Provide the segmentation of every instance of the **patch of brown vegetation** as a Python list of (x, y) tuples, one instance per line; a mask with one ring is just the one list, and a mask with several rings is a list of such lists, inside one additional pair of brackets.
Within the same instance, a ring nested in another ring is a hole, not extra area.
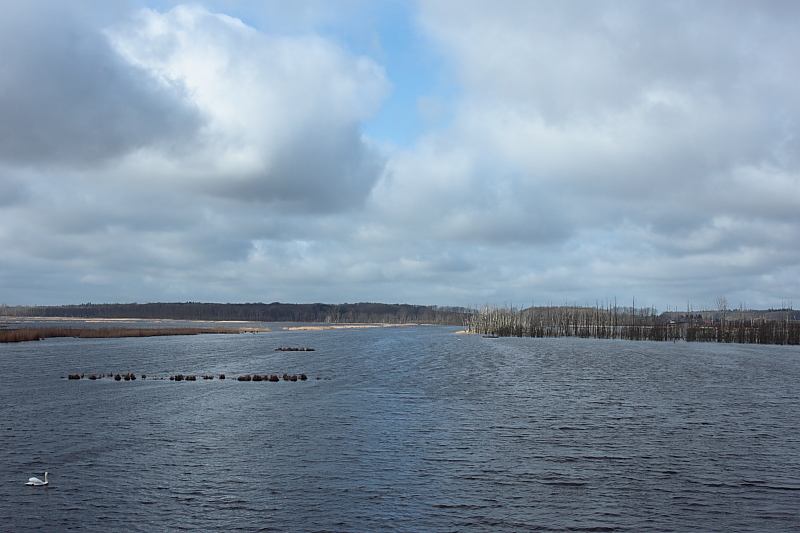
[(0, 342), (20, 342), (62, 337), (83, 338), (111, 338), (142, 337), (188, 335), (209, 334), (229, 334), (240, 333), (245, 330), (232, 328), (211, 328), (189, 327), (165, 328), (75, 328), (49, 327), (45, 328), (30, 328), (4, 329), (0, 330)]

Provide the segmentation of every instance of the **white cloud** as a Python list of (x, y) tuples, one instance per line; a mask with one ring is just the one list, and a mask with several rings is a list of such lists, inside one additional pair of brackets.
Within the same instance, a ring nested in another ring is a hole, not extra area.
[[(797, 141), (800, 100), (791, 88), (800, 78), (800, 69), (790, 56), (800, 42), (785, 13), (786, 5), (672, 3), (632, 5), (615, 2), (505, 2), (499, 4), (435, 0), (422, 2), (421, 23), (442, 52), (452, 59), (464, 92), (448, 129), (431, 133), (412, 150), (395, 154), (383, 183), (372, 193), (377, 210), (389, 212), (395, 219), (425, 220), (431, 233), (445, 239), (506, 247), (511, 269), (530, 270), (528, 291), (550, 291), (548, 271), (573, 279), (571, 293), (593, 294), (592, 287), (614, 286), (619, 293), (648, 285), (652, 294), (703, 293), (721, 270), (737, 277), (740, 286), (762, 287), (759, 275), (774, 269), (797, 272), (800, 258), (790, 245), (798, 232), (800, 172)], [(626, 275), (614, 277), (587, 267), (595, 259), (625, 267)], [(487, 276), (513, 285), (514, 276), (508, 269), (489, 267)], [(765, 284), (762, 302), (776, 297)], [(684, 265), (695, 271), (686, 277)], [(798, 291), (796, 281), (786, 291)]]
[[(199, 6), (178, 6), (164, 13), (144, 8), (101, 29), (64, 5), (56, 15), (19, 2), (0, 23), (0, 49), (7, 57), (17, 42), (26, 44), (18, 58), (0, 65), (0, 213), (0, 277), (20, 303), (186, 299), (226, 301), (403, 301), (426, 304), (585, 302), (616, 297), (660, 306), (713, 300), (719, 294), (765, 307), (794, 297), (800, 289), (800, 168), (798, 66), (791, 53), (800, 47), (795, 25), (800, 8), (790, 3), (485, 2), (430, 0), (420, 2), (418, 22), (429, 43), (426, 58), (440, 53), (446, 73), (454, 72), (457, 97), (423, 93), (410, 100), (428, 129), (409, 147), (378, 146), (359, 132), (392, 92), (383, 65), (348, 51), (341, 40), (312, 30), (333, 25), (368, 34), (369, 19), (388, 13), (356, 1), (346, 4), (347, 21), (316, 0), (293, 7), (247, 7), (261, 28)], [(388, 46), (381, 57), (390, 62), (397, 52)]]
[(294, 208), (328, 210), (357, 205), (366, 195), (379, 174), (382, 163), (375, 152), (359, 137), (359, 123), (374, 114), (389, 89), (382, 68), (368, 58), (353, 56), (317, 35), (279, 36), (262, 34), (238, 20), (194, 6), (179, 6), (164, 14), (143, 9), (131, 21), (107, 31), (116, 50), (133, 64), (153, 74), (166, 84), (184, 85), (192, 101), (209, 120), (202, 134), (203, 148), (177, 161), (182, 165), (188, 163), (192, 171), (189, 180), (212, 194), (269, 202), (285, 202)]
[(4, 5), (0, 23), (0, 112), (0, 160), (14, 165), (93, 167), (145, 147), (166, 148), (188, 141), (202, 125), (203, 117), (186, 97), (182, 85), (160, 83), (141, 69), (128, 63), (116, 54), (103, 35), (62, 4), (37, 4), (12, 3)]

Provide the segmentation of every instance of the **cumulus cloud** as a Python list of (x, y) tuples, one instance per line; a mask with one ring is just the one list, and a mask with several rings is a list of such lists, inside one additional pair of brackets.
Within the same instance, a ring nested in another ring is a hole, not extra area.
[[(259, 240), (292, 241), (326, 227), (327, 216), (359, 207), (378, 178), (385, 160), (359, 132), (360, 123), (374, 113), (390, 89), (382, 68), (370, 59), (352, 54), (333, 41), (311, 33), (272, 35), (257, 31), (240, 20), (195, 6), (178, 6), (164, 13), (146, 9), (134, 12), (104, 28), (68, 5), (17, 3), (3, 8), (0, 50), (9, 60), (0, 64), (0, 203), (5, 223), (0, 227), (1, 277), (24, 294), (67, 294), (78, 291), (103, 301), (121, 294), (141, 302), (143, 292), (175, 298), (193, 294), (201, 283), (205, 299), (230, 300), (248, 292), (224, 274), (247, 262)], [(58, 271), (52, 284), (30, 280), (27, 273)], [(80, 282), (71, 290), (67, 280)]]
[(211, 194), (220, 194), (243, 200), (256, 200), (296, 208), (319, 210), (338, 210), (361, 203), (378, 177), (382, 164), (377, 152), (360, 137), (359, 124), (375, 112), (390, 88), (381, 67), (368, 58), (353, 56), (331, 42), (312, 34), (293, 36), (265, 35), (233, 18), (193, 6), (179, 6), (164, 14), (145, 9), (129, 20), (107, 31), (116, 50), (132, 64), (147, 71), (166, 85), (184, 85), (194, 104), (209, 118), (203, 133), (205, 149), (188, 157), (193, 164), (204, 168), (194, 172), (191, 181)]
[(797, 174), (797, 128), (800, 97), (791, 88), (800, 75), (800, 68), (786, 55), (800, 44), (800, 39), (786, 20), (785, 4), (761, 7), (743, 3), (680, 3), (633, 6), (617, 2), (505, 3), (500, 10), (478, 2), (461, 3), (434, 1), (424, 3), (423, 24), (455, 62), (467, 93), (457, 127), (466, 136), (519, 168), (526, 178), (589, 194), (647, 200), (664, 188), (678, 189), (688, 199), (701, 181), (731, 181), (731, 175), (747, 167), (772, 167)]
[[(365, 19), (387, 14), (359, 1), (347, 3), (347, 22), (316, 0), (297, 6), (250, 7), (259, 27), (197, 5), (138, 10), (101, 27), (62, 5), (54, 11), (37, 4), (9, 4), (0, 23), (0, 51), (12, 59), (0, 65), (0, 249), (0, 278), (26, 303), (69, 302), (91, 300), (339, 301), (373, 300), (444, 304), (592, 302), (616, 297), (659, 306), (708, 301), (721, 294), (754, 305), (772, 306), (800, 291), (800, 132), (799, 66), (792, 54), (800, 45), (795, 27), (800, 10), (793, 2), (687, 2), (657, 3), (421, 0), (415, 17), (429, 57), (438, 57), (456, 89), (408, 99), (426, 131), (405, 147), (378, 145), (360, 132), (391, 95), (391, 69), (347, 49), (348, 40), (313, 31), (315, 27), (363, 28)], [(380, 59), (391, 63), (394, 51), (388, 46)]]
[[(800, 199), (799, 135), (800, 98), (793, 88), (800, 77), (800, 68), (790, 54), (800, 43), (792, 22), (800, 13), (790, 4), (709, 3), (631, 4), (616, 2), (504, 2), (497, 4), (432, 0), (421, 3), (420, 23), (441, 52), (451, 59), (463, 93), (449, 127), (431, 133), (411, 150), (399, 150), (372, 199), (377, 210), (426, 221), (436, 235), (463, 238), (479, 246), (490, 243), (516, 267), (544, 275), (515, 277), (511, 269), (495, 269), (492, 276), (514, 286), (521, 279), (531, 292), (549, 291), (544, 273), (559, 271), (584, 284), (571, 294), (590, 293), (611, 278), (586, 266), (594, 260), (638, 265), (641, 271), (615, 281), (618, 290), (652, 287), (682, 286), (685, 292), (704, 291), (677, 266), (703, 270), (707, 281), (722, 271), (737, 272), (755, 286), (762, 284), (757, 273), (785, 269), (796, 272), (799, 257), (789, 244), (797, 233)], [(771, 259), (754, 262), (754, 255)]]
[(61, 4), (44, 4), (12, 3), (4, 6), (0, 26), (0, 115), (0, 160), (23, 165), (63, 164), (83, 166), (92, 166), (145, 147), (165, 147), (190, 140), (203, 123), (202, 114), (187, 98), (180, 83), (163, 83), (151, 76), (143, 69), (127, 62), (114, 51), (105, 36)]

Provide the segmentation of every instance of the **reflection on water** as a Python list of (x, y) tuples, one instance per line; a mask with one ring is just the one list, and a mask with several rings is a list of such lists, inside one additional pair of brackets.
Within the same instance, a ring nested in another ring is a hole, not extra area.
[[(0, 347), (0, 522), (11, 531), (75, 528), (84, 531), (242, 530), (247, 531), (686, 531), (797, 531), (800, 527), (800, 353), (797, 348), (563, 339), (492, 339), (454, 334), (457, 328), (423, 327), (284, 332), (274, 325), (271, 333), (130, 339), (55, 339)], [(275, 374), (308, 374), (306, 382), (239, 382), (231, 378), (244, 373)], [(132, 381), (60, 379), (71, 373), (134, 372), (149, 379)], [(176, 374), (227, 374), (228, 379), (178, 383), (158, 378)], [(50, 488), (24, 487), (28, 477), (50, 471)], [(314, 346), (315, 352), (274, 351), (283, 346)]]

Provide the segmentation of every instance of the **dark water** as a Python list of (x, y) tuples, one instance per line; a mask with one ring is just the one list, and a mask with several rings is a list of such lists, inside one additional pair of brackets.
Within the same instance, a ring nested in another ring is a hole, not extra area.
[[(799, 348), (567, 339), (492, 339), (454, 334), (456, 328), (416, 327), (130, 339), (55, 339), (0, 347), (0, 530), (173, 531), (800, 531), (800, 353)], [(59, 379), (68, 373), (112, 372), (148, 373), (148, 379), (128, 382)], [(232, 374), (308, 373), (307, 382), (237, 382)], [(177, 373), (227, 373), (229, 380), (178, 382), (151, 379)], [(26, 487), (25, 480), (51, 472), (49, 488)], [(316, 352), (275, 352), (280, 346), (313, 346)]]

